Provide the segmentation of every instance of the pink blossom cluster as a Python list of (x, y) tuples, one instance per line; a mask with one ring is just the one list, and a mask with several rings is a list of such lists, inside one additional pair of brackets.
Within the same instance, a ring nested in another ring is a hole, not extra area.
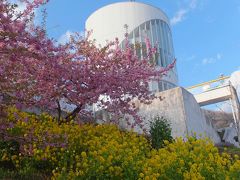
[[(77, 34), (72, 38), (70, 43), (63, 45), (56, 45), (53, 40), (48, 38), (43, 30), (39, 27), (35, 27), (29, 30), (28, 25), (31, 19), (29, 16), (35, 8), (47, 2), (43, 0), (24, 1), (27, 5), (26, 10), (20, 15), (24, 18), (14, 18), (15, 8), (5, 0), (0, 2), (0, 68), (0, 94), (9, 96), (12, 102), (18, 105), (35, 106), (47, 109), (58, 109), (59, 120), (62, 114), (62, 110), (59, 102), (62, 99), (71, 104), (75, 104), (76, 108), (66, 119), (79, 113), (82, 113), (87, 105), (99, 104), (98, 106), (115, 115), (129, 114), (135, 117), (135, 123), (130, 126), (143, 123), (137, 115), (137, 109), (132, 102), (135, 97), (143, 103), (150, 103), (154, 96), (149, 92), (148, 83), (151, 80), (160, 77), (173, 67), (175, 62), (166, 68), (158, 70), (153, 65), (149, 63), (149, 59), (156, 49), (151, 47), (150, 41), (146, 39), (149, 56), (141, 61), (135, 54), (126, 37), (126, 48), (121, 50), (117, 39), (103, 47), (97, 47), (94, 42), (89, 39), (90, 33), (84, 39)], [(103, 101), (102, 96), (107, 97)]]

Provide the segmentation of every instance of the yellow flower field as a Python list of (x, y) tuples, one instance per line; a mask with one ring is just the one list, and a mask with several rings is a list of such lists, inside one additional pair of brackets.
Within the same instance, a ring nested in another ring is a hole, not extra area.
[[(9, 108), (7, 117), (1, 119), (1, 127), (0, 164), (0, 168), (4, 168), (4, 163), (12, 163), (14, 171), (21, 172), (39, 172), (47, 174), (52, 179), (152, 179), (198, 179), (240, 179), (240, 161), (238, 156), (232, 157), (226, 153), (220, 154), (212, 142), (207, 139), (196, 140), (190, 136), (186, 142), (181, 139), (176, 139), (173, 143), (165, 142), (165, 147), (160, 149), (153, 149), (148, 141), (143, 135), (139, 135), (133, 132), (129, 132), (121, 130), (114, 125), (109, 124), (103, 125), (96, 125), (90, 124), (80, 125), (72, 122), (59, 125), (51, 116), (44, 114), (38, 116), (18, 111), (14, 108)], [(7, 142), (16, 142), (19, 147), (14, 150), (11, 144), (6, 145)]]

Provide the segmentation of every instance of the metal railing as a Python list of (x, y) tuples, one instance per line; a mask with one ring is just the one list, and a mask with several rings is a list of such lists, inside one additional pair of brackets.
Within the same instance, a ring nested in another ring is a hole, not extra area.
[(200, 93), (212, 90), (218, 88), (229, 85), (229, 80), (230, 76), (222, 76), (218, 78), (213, 80), (202, 83), (192, 86), (191, 86), (187, 88), (186, 89), (193, 94), (200, 94)]

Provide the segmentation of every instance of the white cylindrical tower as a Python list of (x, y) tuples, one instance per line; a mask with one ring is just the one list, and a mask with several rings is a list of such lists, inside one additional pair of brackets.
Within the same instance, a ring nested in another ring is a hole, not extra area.
[[(91, 38), (96, 40), (97, 44), (105, 45), (107, 41), (113, 41), (117, 37), (122, 45), (124, 45), (124, 36), (126, 32), (126, 24), (128, 29), (130, 43), (135, 44), (139, 44), (140, 48), (136, 49), (136, 52), (139, 57), (143, 57), (146, 56), (146, 50), (145, 37), (147, 36), (150, 40), (153, 45), (157, 44), (158, 52), (159, 55), (155, 56), (155, 60), (157, 67), (165, 67), (171, 63), (172, 63), (175, 58), (171, 31), (168, 17), (166, 16), (164, 12), (157, 8), (143, 3), (135, 2), (121, 2), (117, 3), (111, 4), (97, 10), (87, 19), (86, 24), (86, 30), (94, 30)], [(154, 82), (150, 83), (150, 90), (155, 91), (162, 91), (177, 86), (178, 82), (176, 67), (165, 76), (164, 76), (160, 82)]]

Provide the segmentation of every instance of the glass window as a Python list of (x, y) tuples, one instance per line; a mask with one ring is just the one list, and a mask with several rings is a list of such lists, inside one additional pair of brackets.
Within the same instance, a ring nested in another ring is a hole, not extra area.
[(139, 27), (137, 27), (134, 31), (135, 44), (137, 41), (138, 43), (140, 39), (139, 38)]
[(156, 33), (157, 29), (156, 31), (156, 25), (154, 20), (151, 20), (152, 28), (152, 39), (153, 47), (155, 45), (158, 40), (157, 39), (157, 31)]
[(146, 30), (146, 35), (149, 39), (151, 44), (152, 44), (152, 36), (150, 28), (149, 30)]
[(158, 84), (158, 87), (159, 91), (163, 91), (163, 85), (161, 80)]
[(161, 22), (162, 26), (162, 30), (163, 34), (162, 33), (163, 37), (163, 49), (166, 50), (167, 48), (166, 34), (165, 23), (163, 22)]
[(168, 64), (171, 64), (173, 60), (172, 61), (172, 57), (170, 53), (168, 56)]
[(136, 52), (136, 54), (140, 60), (141, 58), (141, 49), (137, 49)]
[(169, 82), (168, 84), (168, 89), (171, 89), (172, 87), (172, 86)]
[(166, 82), (163, 82), (164, 90), (167, 90), (168, 89), (167, 84)]
[(165, 43), (164, 38), (164, 33), (163, 26), (163, 22), (162, 19), (160, 25), (161, 39), (161, 46), (164, 50), (165, 48), (165, 44), (164, 41)]
[(144, 42), (142, 42), (142, 54), (143, 58), (146, 58), (147, 56), (147, 52), (146, 43)]
[(168, 53), (171, 53), (172, 52), (171, 47), (171, 43), (170, 39), (171, 33), (169, 27), (167, 23), (165, 23), (166, 25), (167, 38), (168, 48)]
[(156, 26), (157, 40), (157, 42), (160, 48), (161, 47), (162, 47), (161, 39), (161, 35), (160, 26), (158, 23)]
[(166, 35), (167, 47), (167, 51), (170, 52), (170, 48), (169, 39), (169, 29), (167, 24), (165, 22)]
[(160, 47), (162, 47), (162, 43), (161, 40), (162, 42), (161, 31), (161, 27), (159, 23), (158, 25), (156, 25), (157, 41), (157, 43), (158, 43)]
[(168, 64), (168, 58), (166, 50), (164, 50), (164, 66), (165, 68)]
[(146, 24), (146, 35), (149, 39), (151, 43), (152, 34), (151, 36), (150, 23), (150, 22), (149, 20)]
[(129, 35), (129, 40), (132, 39), (133, 39), (133, 33), (132, 31)]
[(145, 42), (146, 30), (145, 29), (146, 23), (145, 23), (141, 25), (140, 28), (140, 33), (142, 43), (144, 40)]
[(134, 31), (135, 38), (139, 37), (139, 28), (136, 28)]
[(151, 20), (151, 24), (152, 26), (155, 25), (155, 20)]
[(125, 41), (127, 40), (123, 40), (120, 46), (122, 48), (120, 49), (125, 49), (125, 43), (126, 45)]
[(164, 60), (163, 51), (161, 47), (160, 49), (160, 53), (161, 65), (159, 66), (164, 67)]
[(161, 62), (160, 49), (158, 49), (156, 55), (157, 53), (157, 55), (156, 59), (157, 57), (156, 62), (159, 67), (160, 65), (161, 67)]
[(172, 52), (171, 47), (171, 43), (170, 38), (171, 34), (168, 26), (166, 23), (167, 34), (167, 38), (168, 48), (168, 52)]
[[(157, 54), (154, 55), (154, 61), (158, 66), (165, 67), (173, 61), (174, 57), (174, 52), (172, 40), (172, 36), (171, 31), (168, 25), (165, 21), (158, 19), (153, 19), (151, 20), (146, 22), (142, 24), (138, 27), (133, 30), (129, 35), (129, 43), (134, 47), (136, 55), (140, 58), (146, 58), (147, 56), (147, 50), (145, 40), (146, 37), (148, 37), (152, 45), (156, 46), (158, 50), (157, 49)], [(121, 44), (120, 44), (123, 49), (125, 45), (124, 39)]]
[(170, 34), (170, 38), (171, 52), (172, 56), (174, 56), (174, 52), (173, 41), (171, 33)]
[(146, 30), (150, 30), (150, 21), (147, 21), (146, 24)]
[(166, 23), (164, 23), (165, 34), (165, 38), (166, 42), (165, 41), (166, 45), (166, 51), (169, 52), (169, 48), (168, 35), (168, 31)]
[(145, 30), (145, 27), (146, 23), (144, 23), (140, 25), (140, 30), (143, 31)]
[(140, 42), (137, 41), (135, 44), (136, 55), (140, 58), (141, 58), (141, 47)]
[(156, 65), (159, 65), (159, 60), (158, 62), (159, 57), (158, 53), (155, 53), (154, 57), (154, 61)]
[(134, 49), (134, 44), (132, 43), (131, 42), (130, 46), (133, 51)]
[(134, 39), (132, 38), (133, 39), (129, 39), (129, 43), (132, 44), (134, 44)]

